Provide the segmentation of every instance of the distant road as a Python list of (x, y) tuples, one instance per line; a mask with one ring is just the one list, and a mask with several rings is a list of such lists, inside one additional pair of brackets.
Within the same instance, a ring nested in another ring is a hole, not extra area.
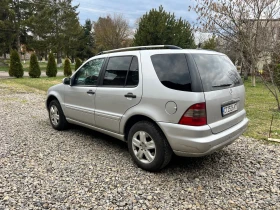
[[(0, 78), (12, 78), (14, 77), (10, 77), (8, 73), (9, 72), (0, 71)], [(57, 74), (57, 76), (63, 76), (63, 71), (58, 71)], [(24, 72), (24, 77), (29, 77), (29, 76), (28, 72)], [(46, 77), (46, 73), (44, 72), (42, 72), (41, 75), (41, 77)]]

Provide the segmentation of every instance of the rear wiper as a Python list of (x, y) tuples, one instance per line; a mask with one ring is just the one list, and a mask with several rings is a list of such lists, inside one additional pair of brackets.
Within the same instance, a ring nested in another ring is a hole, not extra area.
[(211, 87), (226, 87), (234, 85), (232, 84), (222, 84), (218, 85), (214, 85)]

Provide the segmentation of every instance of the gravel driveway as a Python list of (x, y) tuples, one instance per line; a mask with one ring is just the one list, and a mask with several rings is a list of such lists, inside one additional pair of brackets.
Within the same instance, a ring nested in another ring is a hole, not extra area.
[(51, 128), (44, 104), (45, 94), (28, 92), (21, 90), (12, 90), (6, 85), (2, 85), (0, 81), (0, 209), (158, 209), (276, 209), (280, 209), (280, 145), (272, 144), (265, 144), (259, 141), (243, 137), (228, 147), (212, 155), (201, 158), (183, 158), (175, 157), (167, 168), (158, 173), (149, 173), (138, 168), (131, 161), (126, 144), (115, 139), (87, 129), (75, 126), (64, 132), (58, 132)]

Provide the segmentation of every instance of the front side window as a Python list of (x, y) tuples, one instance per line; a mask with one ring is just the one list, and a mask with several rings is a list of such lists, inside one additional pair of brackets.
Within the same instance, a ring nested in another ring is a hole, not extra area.
[(97, 85), (98, 80), (101, 69), (104, 62), (104, 58), (101, 58), (97, 59), (89, 61), (81, 67), (77, 73), (76, 73), (74, 81), (74, 85), (82, 85), (80, 86), (87, 85)]
[(189, 72), (186, 58), (184, 54), (155, 54), (157, 55), (152, 55), (151, 58), (154, 68), (159, 79), (162, 84), (168, 88), (181, 91), (191, 91), (191, 77)]
[(138, 61), (137, 57), (133, 56), (122, 56), (118, 57), (110, 57), (108, 63), (104, 77), (103, 84), (105, 86), (123, 86), (121, 87), (128, 86), (135, 86), (137, 85), (139, 81), (138, 68)]

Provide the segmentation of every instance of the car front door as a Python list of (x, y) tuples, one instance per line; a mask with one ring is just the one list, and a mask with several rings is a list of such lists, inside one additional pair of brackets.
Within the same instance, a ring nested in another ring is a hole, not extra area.
[(94, 116), (94, 112), (95, 108), (94, 104), (96, 88), (99, 78), (99, 74), (101, 70), (104, 63), (105, 58), (98, 58), (89, 61), (82, 66), (71, 78), (71, 85), (65, 87), (65, 93), (64, 97), (65, 105), (65, 114), (66, 118), (83, 123), (90, 125), (95, 125)]
[(103, 78), (100, 85), (97, 87), (96, 92), (95, 106), (96, 106), (95, 114), (95, 118), (96, 126), (116, 133), (120, 133), (120, 121), (125, 112), (130, 108), (136, 105), (140, 102), (142, 95), (142, 77), (140, 72), (141, 68), (140, 57), (140, 52), (125, 52), (118, 56), (109, 56), (108, 60), (103, 73)]

